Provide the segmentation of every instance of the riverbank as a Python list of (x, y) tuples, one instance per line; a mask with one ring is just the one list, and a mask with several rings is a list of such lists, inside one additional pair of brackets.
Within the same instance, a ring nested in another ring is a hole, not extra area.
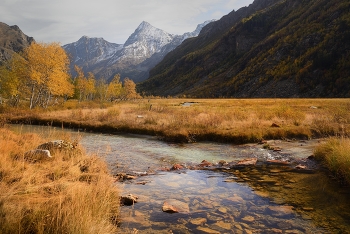
[(333, 174), (337, 179), (337, 180), (342, 182), (342, 183), (350, 185), (350, 138), (331, 138), (326, 142), (316, 147), (314, 152), (316, 159), (320, 160)]
[(163, 140), (175, 142), (190, 142), (207, 141), (224, 142), (238, 144), (259, 142), (263, 139), (305, 139), (340, 135), (345, 136), (350, 135), (350, 104), (348, 99), (192, 99), (142, 99), (134, 101), (120, 102), (110, 106), (103, 105), (99, 107), (94, 104), (92, 109), (85, 103), (80, 103), (71, 100), (61, 106), (51, 110), (20, 111), (16, 109), (3, 111), (2, 118), (12, 123), (19, 123), (49, 125), (70, 128), (113, 134), (119, 132), (143, 134), (157, 136)]
[(53, 135), (45, 139), (35, 134), (15, 134), (4, 127), (0, 129), (0, 233), (116, 233), (116, 220), (119, 208), (119, 192), (104, 162), (96, 156), (88, 156), (79, 146), (75, 148), (75, 144), (67, 143), (49, 151), (43, 150), (33, 151), (48, 140), (62, 139), (62, 142), (72, 142), (68, 134)]

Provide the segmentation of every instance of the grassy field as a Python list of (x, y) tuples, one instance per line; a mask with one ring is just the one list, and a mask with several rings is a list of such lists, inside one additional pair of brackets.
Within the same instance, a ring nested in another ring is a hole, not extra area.
[[(181, 142), (202, 141), (207, 140), (234, 143), (258, 142), (262, 139), (281, 139), (288, 138), (305, 139), (314, 137), (345, 136), (350, 135), (350, 99), (344, 99), (140, 99), (140, 100), (99, 105), (95, 103), (78, 103), (74, 101), (68, 101), (63, 106), (52, 108), (48, 110), (21, 111), (17, 109), (4, 111), (3, 118), (23, 122), (30, 120), (32, 123), (51, 124), (58, 126), (82, 128), (88, 130), (113, 133), (118, 132), (125, 132), (156, 135), (165, 140)], [(186, 102), (193, 102), (192, 106), (181, 106)]]
[[(116, 233), (117, 227), (110, 219), (117, 217), (119, 206), (118, 190), (115, 185), (113, 179), (110, 175), (104, 162), (96, 156), (85, 154), (82, 149), (74, 149), (50, 152), (54, 156), (47, 160), (40, 162), (29, 161), (24, 159), (25, 152), (32, 150), (46, 141), (36, 134), (24, 134), (18, 135), (4, 128), (0, 128), (0, 233), (92, 233)], [(62, 139), (70, 142), (69, 135), (51, 135), (45, 139)]]

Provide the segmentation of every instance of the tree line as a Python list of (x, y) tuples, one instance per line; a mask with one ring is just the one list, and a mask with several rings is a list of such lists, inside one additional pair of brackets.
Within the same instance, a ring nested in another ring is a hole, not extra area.
[(122, 83), (119, 74), (116, 74), (109, 84), (105, 79), (98, 79), (97, 81), (92, 73), (88, 73), (87, 77), (79, 66), (75, 66), (76, 77), (69, 76), (69, 57), (61, 46), (57, 43), (33, 43), (20, 54), (13, 54), (11, 59), (0, 67), (0, 105), (6, 100), (9, 105), (18, 106), (21, 100), (27, 102), (30, 109), (37, 107), (47, 108), (49, 105), (53, 105), (57, 103), (61, 100), (65, 101), (71, 98), (77, 99), (79, 102), (96, 100), (103, 101), (125, 100), (139, 98), (141, 97), (136, 91), (136, 84), (130, 79), (126, 77)]

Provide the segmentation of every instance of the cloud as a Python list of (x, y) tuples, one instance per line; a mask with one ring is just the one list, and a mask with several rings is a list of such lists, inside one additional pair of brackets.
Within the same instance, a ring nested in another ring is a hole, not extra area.
[(193, 31), (199, 23), (215, 18), (218, 19), (233, 10), (250, 4), (253, 0), (193, 0), (189, 1), (181, 0), (150, 0), (146, 1), (142, 0), (109, 0), (89, 1), (89, 3), (85, 0), (62, 0), (58, 1), (44, 0), (1, 0), (4, 1), (0, 6), (0, 21), (10, 25), (18, 25), (26, 35), (34, 37), (37, 41), (50, 42), (55, 41), (64, 44), (76, 41), (83, 35), (94, 37), (102, 37), (109, 41), (122, 44), (137, 27), (142, 21), (146, 21), (154, 26), (173, 34), (181, 34), (189, 31)]

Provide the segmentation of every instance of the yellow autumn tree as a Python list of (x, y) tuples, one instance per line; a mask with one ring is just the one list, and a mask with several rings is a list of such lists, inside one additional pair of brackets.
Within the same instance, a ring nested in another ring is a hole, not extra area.
[(20, 100), (28, 97), (29, 95), (25, 80), (27, 78), (23, 75), (26, 70), (26, 65), (25, 67), (26, 62), (23, 57), (16, 53), (14, 53), (11, 60), (4, 63), (0, 68), (0, 97), (7, 99), (7, 103), (10, 105), (17, 106)]
[(133, 99), (141, 98), (141, 97), (136, 91), (136, 85), (133, 80), (129, 79), (130, 78), (125, 78), (124, 81), (124, 98), (128, 100)]
[(95, 90), (95, 98), (101, 100), (99, 101), (103, 101), (107, 99), (107, 95), (108, 87), (109, 86), (104, 78), (101, 78), (96, 81)]
[(37, 106), (47, 107), (53, 96), (72, 96), (74, 91), (73, 86), (70, 81), (70, 77), (68, 73), (69, 69), (69, 58), (65, 52), (58, 43), (33, 43), (25, 49), (22, 55), (23, 59), (16, 59), (12, 61), (11, 70), (20, 81), (20, 82), (25, 84), (30, 95), (30, 107), (31, 109)]
[(89, 71), (87, 80), (86, 95), (86, 99), (91, 100), (93, 99), (96, 92), (96, 90), (95, 83), (96, 83), (94, 74), (90, 72)]
[(122, 88), (123, 90), (122, 84), (120, 80), (120, 74), (116, 74), (113, 78), (112, 80), (109, 84), (107, 90), (107, 99), (111, 101), (115, 100), (115, 99), (119, 98), (122, 93)]
[(75, 90), (76, 96), (79, 102), (81, 102), (84, 98), (86, 94), (86, 90), (88, 85), (88, 83), (83, 71), (81, 70), (83, 69), (76, 65), (75, 64), (74, 68), (77, 74), (77, 75), (75, 78)]

